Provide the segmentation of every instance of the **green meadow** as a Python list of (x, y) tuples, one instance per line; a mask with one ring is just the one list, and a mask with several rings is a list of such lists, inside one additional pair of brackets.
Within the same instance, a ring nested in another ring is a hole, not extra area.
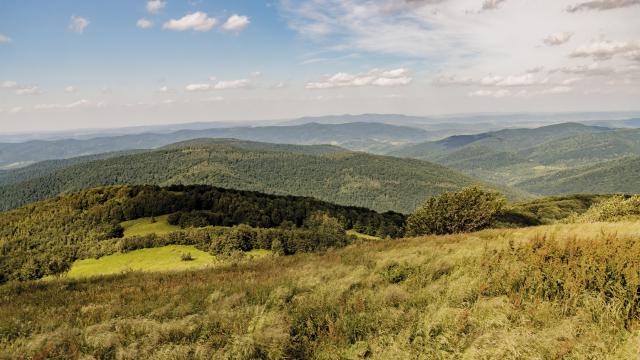
[(124, 237), (138, 236), (142, 236), (154, 233), (158, 235), (167, 234), (182, 229), (178, 226), (169, 224), (167, 220), (168, 215), (162, 215), (164, 216), (146, 217), (138, 219), (122, 222), (121, 225), (124, 229)]

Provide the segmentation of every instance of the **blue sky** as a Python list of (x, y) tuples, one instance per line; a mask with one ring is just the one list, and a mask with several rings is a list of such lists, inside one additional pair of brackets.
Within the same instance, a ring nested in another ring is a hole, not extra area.
[(0, 3), (0, 132), (50, 130), (203, 121), (226, 121), (293, 118), (298, 116), (343, 113), (389, 112), (422, 115), (456, 112), (638, 110), (640, 64), (640, 2), (613, 0), (546, 0), (538, 2), (523, 0), (190, 0), (61, 0), (57, 1), (5, 0)]

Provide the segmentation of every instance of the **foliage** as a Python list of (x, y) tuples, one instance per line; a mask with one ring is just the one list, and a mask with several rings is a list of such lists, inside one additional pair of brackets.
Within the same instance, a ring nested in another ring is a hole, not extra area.
[(568, 221), (581, 223), (598, 222), (609, 222), (625, 220), (631, 218), (636, 218), (640, 216), (640, 195), (628, 196), (616, 195), (593, 205), (584, 213), (567, 220)]
[[(613, 160), (594, 163), (592, 162), (585, 166), (577, 167), (538, 177), (516, 184), (519, 187), (536, 194), (591, 193), (595, 192), (608, 193), (640, 193), (640, 184), (637, 180), (640, 169), (640, 156), (630, 156)], [(639, 140), (638, 150), (640, 152), (640, 142)]]
[(610, 197), (612, 195), (597, 195), (580, 194), (576, 195), (565, 195), (540, 198), (529, 201), (506, 205), (497, 216), (495, 226), (502, 227), (523, 227), (554, 223), (560, 221), (569, 221), (577, 215), (584, 213), (594, 204)]
[(495, 229), (474, 233), (356, 244), (328, 252), (225, 262), (219, 266), (193, 271), (158, 273), (128, 273), (82, 280), (66, 279), (6, 284), (0, 288), (0, 358), (249, 359), (634, 359), (638, 357), (638, 264), (639, 243), (635, 240), (640, 224), (563, 224), (525, 229)]
[[(319, 211), (328, 214), (344, 228), (349, 229), (356, 227), (369, 234), (396, 237), (401, 234), (405, 216), (395, 213), (380, 214), (367, 209), (340, 206), (308, 198), (270, 195), (253, 192), (222, 189), (209, 186), (185, 186), (177, 185), (165, 188), (154, 186), (118, 186), (98, 188), (67, 195), (12, 211), (0, 214), (0, 283), (10, 280), (22, 280), (35, 279), (65, 271), (74, 260), (98, 257), (115, 252), (119, 245), (137, 241), (141, 244), (154, 243), (155, 236), (165, 239), (160, 231), (147, 236), (131, 238), (131, 233), (145, 234), (154, 229), (168, 230), (163, 215), (179, 212), (209, 212), (220, 214), (214, 225), (231, 226), (245, 224), (253, 227), (274, 228), (284, 224), (299, 229), (311, 214)], [(299, 233), (292, 230), (286, 234), (291, 240), (282, 240), (285, 252), (310, 251), (327, 247), (323, 244), (309, 243), (315, 241), (326, 241), (315, 229), (302, 229)], [(331, 246), (341, 246), (345, 241), (334, 237), (331, 241)], [(128, 228), (130, 237), (120, 240), (125, 230), (121, 223)], [(157, 217), (161, 220), (150, 224), (148, 217)], [(179, 242), (161, 240), (166, 244), (188, 244)], [(236, 246), (230, 243), (223, 246), (219, 251)], [(192, 223), (184, 225), (209, 225), (209, 223)], [(330, 237), (337, 234), (332, 230)]]
[(484, 191), (476, 185), (457, 192), (448, 192), (429, 199), (407, 219), (407, 234), (414, 236), (429, 234), (449, 234), (475, 231), (490, 226), (503, 206), (505, 201), (496, 193)]
[(471, 185), (475, 180), (439, 165), (417, 160), (395, 158), (348, 151), (334, 147), (282, 145), (222, 140), (202, 140), (176, 145), (163, 149), (74, 164), (37, 177), (30, 177), (23, 181), (0, 187), (0, 209), (12, 209), (28, 203), (92, 187), (119, 184), (153, 184), (160, 185), (183, 184), (206, 184), (237, 189), (312, 197), (339, 204), (365, 207), (379, 211), (396, 211), (408, 213), (414, 210), (423, 198)]

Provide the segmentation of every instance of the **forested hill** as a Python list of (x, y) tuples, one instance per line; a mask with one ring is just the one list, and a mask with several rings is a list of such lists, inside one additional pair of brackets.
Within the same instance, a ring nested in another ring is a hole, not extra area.
[(424, 130), (394, 125), (371, 123), (324, 124), (310, 123), (301, 125), (283, 126), (217, 128), (197, 130), (182, 130), (170, 133), (154, 133), (101, 137), (89, 139), (67, 139), (47, 141), (31, 141), (20, 143), (0, 143), (0, 169), (15, 164), (20, 164), (53, 159), (61, 159), (86, 155), (133, 149), (151, 149), (160, 147), (176, 142), (198, 138), (232, 138), (255, 141), (297, 144), (330, 144), (339, 145), (354, 150), (362, 150), (378, 152), (386, 151), (389, 147), (426, 140), (428, 133)]
[(410, 212), (428, 196), (478, 183), (473, 179), (439, 165), (412, 159), (403, 159), (357, 152), (339, 151), (334, 147), (315, 147), (266, 144), (238, 141), (199, 140), (152, 151), (75, 164), (29, 180), (0, 187), (0, 208), (5, 210), (62, 193), (98, 186), (118, 184), (206, 184), (237, 189), (258, 191), (275, 194), (307, 196), (343, 205), (361, 206), (379, 211), (391, 210), (406, 213)]
[[(95, 188), (32, 204), (25, 207), (0, 214), (0, 284), (8, 280), (28, 280), (65, 271), (74, 260), (105, 255), (122, 250), (124, 233), (120, 223), (124, 221), (169, 214), (173, 215), (184, 228), (201, 228), (209, 226), (230, 226), (242, 224), (259, 228), (299, 229), (312, 214), (320, 212), (336, 218), (344, 228), (381, 236), (401, 236), (404, 223), (404, 215), (391, 212), (380, 214), (368, 209), (342, 206), (303, 197), (267, 195), (261, 193), (218, 188), (209, 186), (177, 186), (172, 187), (142, 186), (116, 186)], [(150, 239), (137, 239), (143, 242)], [(148, 244), (141, 247), (152, 247)]]
[[(398, 156), (404, 156), (432, 161), (460, 171), (470, 176), (492, 182), (515, 186), (543, 176), (550, 176), (560, 171), (567, 171), (599, 162), (640, 155), (640, 129), (613, 129), (568, 123), (542, 127), (535, 129), (512, 129), (475, 135), (457, 136), (438, 141), (409, 146), (391, 154)], [(612, 187), (602, 186), (589, 190), (601, 193), (609, 191)], [(536, 192), (549, 193), (541, 189)]]
[(597, 192), (608, 193), (619, 193), (636, 194), (640, 193), (640, 157), (635, 156), (598, 163), (594, 165), (562, 171), (553, 174), (532, 179), (518, 184), (519, 187), (526, 189), (533, 193), (545, 195), (550, 195), (576, 193), (593, 193)]

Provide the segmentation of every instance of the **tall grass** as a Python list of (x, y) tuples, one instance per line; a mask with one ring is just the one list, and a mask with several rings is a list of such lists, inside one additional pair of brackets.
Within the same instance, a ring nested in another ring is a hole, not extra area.
[(640, 229), (619, 224), (587, 224), (582, 227), (575, 225), (558, 225), (527, 229), (490, 230), (464, 235), (437, 236), (356, 244), (321, 254), (299, 254), (283, 257), (270, 257), (249, 261), (239, 259), (219, 268), (167, 274), (135, 273), (82, 280), (58, 280), (48, 283), (14, 283), (0, 287), (0, 348), (5, 358), (37, 358), (272, 359), (495, 359), (637, 359), (639, 245), (635, 242)]

